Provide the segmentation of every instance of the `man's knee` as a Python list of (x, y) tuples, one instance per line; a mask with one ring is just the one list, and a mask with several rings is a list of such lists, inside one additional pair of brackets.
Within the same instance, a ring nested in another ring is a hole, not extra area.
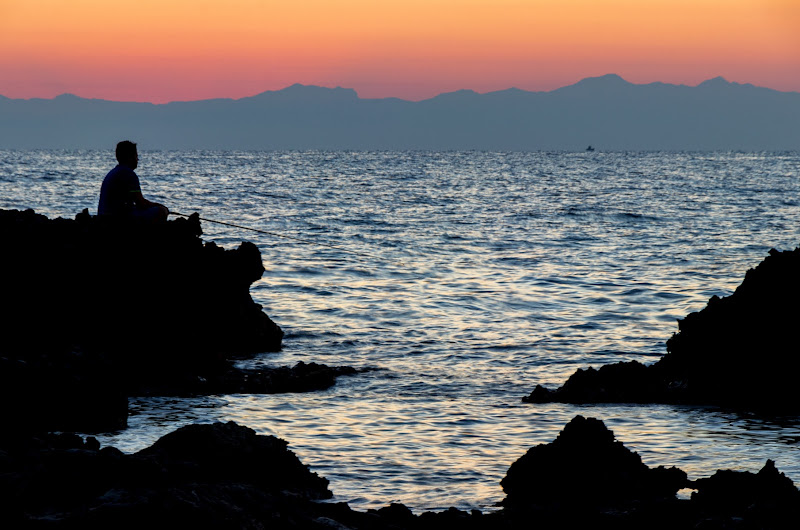
[(154, 222), (159, 222), (166, 221), (168, 216), (168, 209), (160, 204), (149, 208), (134, 211), (133, 216), (135, 218), (143, 221)]

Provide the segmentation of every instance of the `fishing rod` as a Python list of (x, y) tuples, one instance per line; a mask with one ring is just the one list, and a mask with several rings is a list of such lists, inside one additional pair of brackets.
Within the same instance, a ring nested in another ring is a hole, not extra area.
[[(384, 260), (386, 259), (369, 253), (353, 251), (334, 245), (287, 235), (254, 228), (235, 224), (201, 217), (197, 217), (203, 221), (227, 226), (273, 236), (290, 239), (314, 245), (319, 245), (329, 247), (344, 252), (356, 255), (360, 257), (366, 257)], [(169, 214), (188, 218), (191, 215), (170, 211)]]

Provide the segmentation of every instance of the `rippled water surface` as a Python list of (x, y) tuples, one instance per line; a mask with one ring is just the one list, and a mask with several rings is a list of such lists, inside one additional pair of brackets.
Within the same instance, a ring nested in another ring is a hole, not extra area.
[[(199, 399), (135, 399), (129, 429), (100, 437), (101, 441), (134, 452), (184, 423), (229, 419), (287, 440), (303, 461), (329, 480), (336, 499), (361, 510), (399, 500), (417, 511), (451, 506), (485, 509), (504, 498), (499, 483), (509, 465), (534, 444), (550, 441), (576, 413), (600, 418), (649, 465), (678, 465), (696, 479), (722, 467), (757, 471), (769, 457), (796, 482), (800, 482), (800, 417), (764, 418), (698, 407), (529, 405), (519, 402), (538, 383), (555, 387), (578, 367), (636, 359), (649, 364), (665, 352), (665, 341), (677, 330), (676, 319), (702, 308), (711, 295), (728, 295), (771, 248), (792, 249), (800, 243), (800, 154), (726, 153), (226, 152), (142, 152), (139, 170), (145, 195), (178, 211), (307, 240), (301, 241), (204, 223), (205, 238), (231, 248), (245, 238), (259, 245), (267, 272), (251, 289), (252, 296), (286, 332), (283, 351), (247, 361), (251, 365), (283, 365), (301, 360), (379, 369), (340, 381), (326, 392), (263, 396), (221, 396)], [(0, 151), (0, 206), (71, 218), (84, 207), (95, 213), (101, 178), (114, 165), (112, 152), (72, 151)]]

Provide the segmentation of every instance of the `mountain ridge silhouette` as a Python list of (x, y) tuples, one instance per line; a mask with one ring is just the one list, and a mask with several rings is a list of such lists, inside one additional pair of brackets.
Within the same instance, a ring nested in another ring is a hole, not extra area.
[(549, 91), (536, 92), (513, 88), (484, 93), (466, 89), (447, 92), (418, 102), (394, 98), (360, 98), (354, 89), (298, 84), (237, 99), (225, 98), (167, 103), (117, 102), (63, 94), (51, 99), (12, 99), (0, 95), (0, 148), (74, 148), (107, 149), (119, 139), (131, 138), (144, 149), (327, 149), (398, 150), (402, 149), (465, 150), (583, 150), (590, 144), (601, 150), (800, 150), (800, 94), (732, 82), (716, 76), (694, 87), (664, 83), (634, 84), (615, 74), (583, 79), (574, 84)]

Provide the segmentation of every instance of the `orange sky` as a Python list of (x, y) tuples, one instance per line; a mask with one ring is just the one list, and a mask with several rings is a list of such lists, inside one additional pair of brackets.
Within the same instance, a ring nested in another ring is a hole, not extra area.
[(545, 91), (590, 77), (614, 72), (634, 83), (660, 81), (693, 85), (715, 76), (787, 91), (800, 91), (800, 0), (171, 0), (110, 1), (106, 0), (0, 0), (0, 94), (13, 98), (51, 97), (65, 92), (102, 99), (158, 102), (226, 97), (238, 98), (299, 83), (355, 88), (361, 97), (398, 97), (415, 100), (466, 87), (482, 92), (513, 87)]

